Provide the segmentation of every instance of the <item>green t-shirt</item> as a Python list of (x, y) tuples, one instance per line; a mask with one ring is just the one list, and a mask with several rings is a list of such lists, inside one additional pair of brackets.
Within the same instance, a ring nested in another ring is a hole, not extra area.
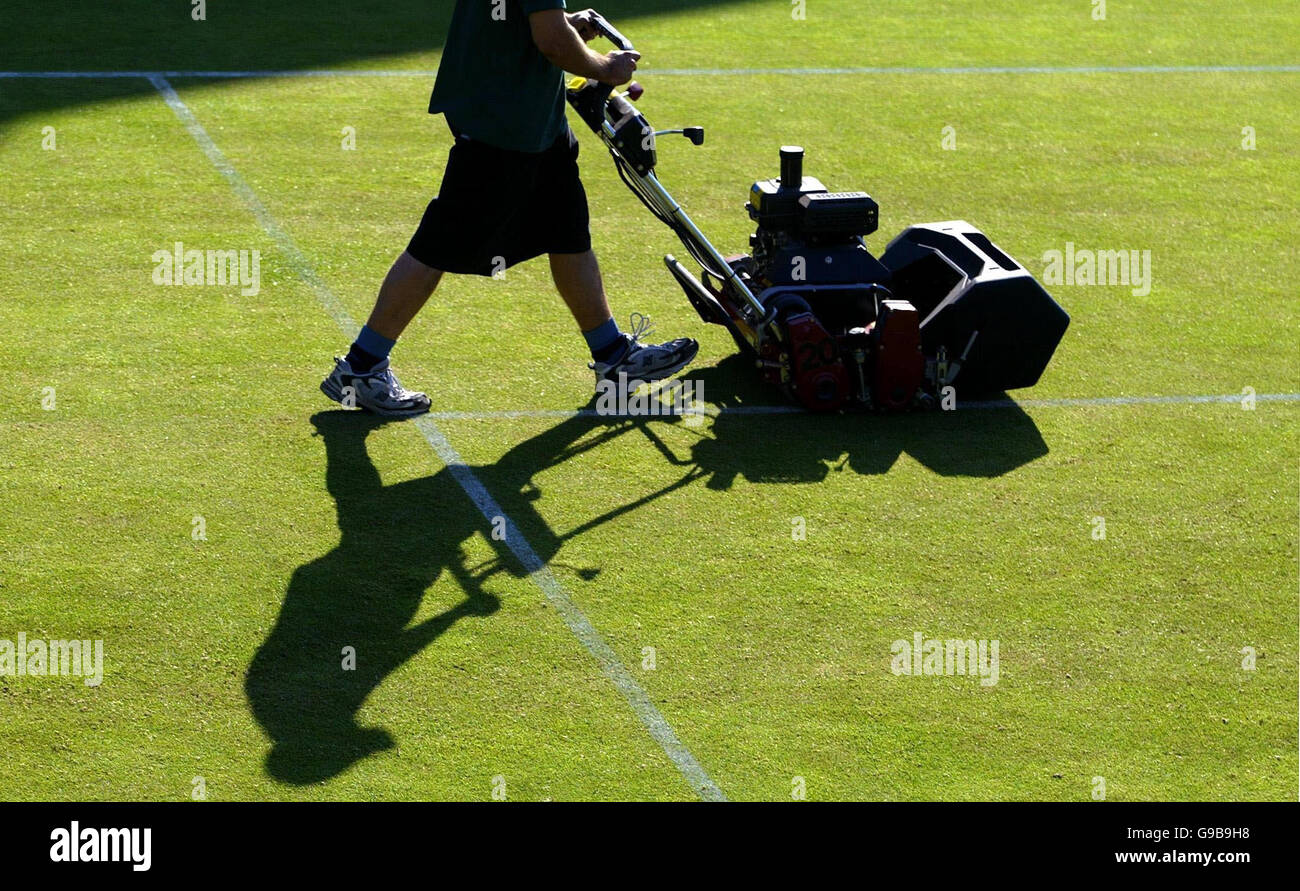
[(457, 0), (429, 107), (430, 113), (444, 113), (453, 131), (501, 148), (527, 152), (539, 152), (549, 148), (565, 129), (564, 73), (541, 54), (532, 39), (528, 15), (537, 11), (566, 8), (564, 0)]

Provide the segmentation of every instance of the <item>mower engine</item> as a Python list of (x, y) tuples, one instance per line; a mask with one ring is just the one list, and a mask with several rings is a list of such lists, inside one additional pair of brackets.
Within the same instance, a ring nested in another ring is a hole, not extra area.
[(879, 208), (867, 192), (829, 192), (818, 179), (802, 175), (803, 149), (788, 145), (781, 149), (781, 177), (753, 183), (747, 208), (758, 229), (750, 239), (752, 257), (728, 259), (748, 272), (760, 300), (787, 336), (765, 340), (758, 358), (765, 379), (786, 389), (791, 396), (809, 408), (831, 411), (848, 404), (897, 410), (911, 405), (923, 383), (924, 369), (918, 313), (906, 300), (892, 298), (884, 283), (891, 277), (888, 269), (868, 252), (863, 239), (877, 229)]

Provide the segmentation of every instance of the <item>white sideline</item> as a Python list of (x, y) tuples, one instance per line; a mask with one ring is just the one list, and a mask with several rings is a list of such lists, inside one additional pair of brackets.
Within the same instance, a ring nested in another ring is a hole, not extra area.
[[(939, 66), (853, 67), (689, 68), (641, 69), (641, 77), (666, 76), (758, 76), (769, 75), (810, 76), (1064, 74), (1295, 73), (1300, 72), (1300, 65), (1282, 65), (1024, 66)], [(368, 69), (266, 69), (260, 70), (78, 71), (0, 71), (0, 79), (113, 79), (122, 78), (165, 79), (192, 78), (205, 79), (334, 77), (410, 77), (433, 78), (437, 71), (409, 69), (380, 70)]]
[[(679, 738), (650, 699), (526, 539), (432, 420), (428, 416), (416, 420), (416, 427), (489, 523), (499, 516), (505, 520), (507, 545), (529, 574), (530, 580), (541, 590), (582, 645), (597, 662), (662, 749), (700, 797), (714, 802), (727, 799)], [(224, 177), (284, 255), (297, 274), (311, 287), (321, 304), (347, 338), (359, 329), (343, 305), (316, 273), (310, 263), (209, 136), (206, 130), (163, 75), (155, 74), (148, 78), (216, 169)]]
[[(1190, 395), (1083, 397), (1007, 399), (963, 402), (957, 404), (957, 411), (1000, 409), (1006, 408), (1107, 407), (1149, 405), (1232, 404), (1241, 403), (1246, 397), (1242, 394), (1220, 394), (1216, 395)], [(430, 412), (428, 417), (441, 420), (503, 420), (533, 418), (605, 417), (616, 421), (618, 416), (602, 415), (594, 408), (581, 409), (541, 409), (460, 411), (452, 410)], [(702, 413), (711, 417), (726, 415), (755, 416), (805, 413), (804, 409), (791, 405), (740, 405), (736, 406), (707, 406)], [(1270, 393), (1254, 395), (1255, 402), (1300, 402), (1300, 393)]]

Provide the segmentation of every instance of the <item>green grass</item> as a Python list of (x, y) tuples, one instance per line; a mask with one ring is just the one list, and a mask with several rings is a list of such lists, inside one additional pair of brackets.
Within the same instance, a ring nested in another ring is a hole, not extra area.
[[(486, 799), (501, 776), (511, 799), (692, 799), (693, 791), (414, 428), (331, 411), (315, 385), (348, 338), (146, 81), (0, 80), (0, 218), (8, 260), (0, 300), (8, 374), (0, 414), (0, 636), (103, 638), (105, 683), (92, 689), (71, 678), (0, 678), (0, 796), (15, 799), (184, 799), (201, 775), (212, 799)], [(698, 428), (542, 418), (440, 420), (438, 424), (721, 789), (732, 799), (788, 799), (797, 776), (814, 799), (1090, 799), (1096, 775), (1115, 799), (1294, 799), (1297, 788), (1297, 513), (1300, 403), (1262, 401), (1252, 413), (1235, 404), (1044, 407), (902, 417), (721, 416)], [(1087, 3), (925, 4), (808, 0), (808, 22), (791, 22), (786, 2), (661, 2), (635, 17), (617, 2), (609, 11), (646, 53), (644, 112), (658, 126), (705, 125), (707, 144), (662, 143), (660, 176), (724, 251), (742, 250), (750, 227), (741, 207), (750, 181), (775, 175), (777, 145), (804, 144), (807, 170), (835, 188), (866, 188), (882, 205), (876, 251), (909, 222), (966, 217), (1035, 272), (1063, 245), (1152, 251), (1155, 286), (1142, 298), (1122, 287), (1054, 288), (1074, 324), (1031, 398), (1300, 392), (1294, 195), (1300, 194), (1300, 73), (656, 77), (655, 67), (1296, 64), (1300, 21), (1288, 3), (1118, 2), (1096, 23)], [(443, 123), (424, 114), (428, 79), (174, 80), (180, 96), (353, 317), (364, 317), (379, 281), (437, 187), (449, 142)], [(583, 345), (550, 285), (543, 260), (491, 280), (449, 278), (396, 351), (399, 369), (443, 410), (576, 409), (590, 394)], [(623, 188), (594, 138), (580, 134), (596, 244), (617, 313), (649, 312), (660, 334), (699, 336), (702, 353), (690, 372), (713, 403), (774, 402), (749, 379), (724, 331), (700, 325), (658, 261), (677, 245)], [(293, 65), (435, 69), (445, 13), (421, 8), (392, 56), (363, 39), (282, 47), (258, 32), (227, 55), (201, 37), (194, 61), (111, 49), (132, 21), (105, 23), (98, 57), (44, 58), (34, 40), (5, 65), (30, 68), (288, 67)], [(1001, 681), (892, 675), (890, 643), (916, 633), (1000, 640)], [(263, 289), (154, 287), (151, 254), (179, 240), (192, 247), (260, 249)], [(358, 671), (340, 671), (342, 646), (357, 647)], [(357, 128), (357, 152), (340, 151), (342, 127)], [(956, 128), (957, 150), (940, 150), (943, 127)], [(1242, 150), (1242, 127), (1256, 128), (1258, 149)], [(40, 150), (45, 126), (56, 129), (58, 150)], [(793, 517), (805, 518), (807, 540), (791, 540)], [(193, 517), (203, 516), (208, 540), (191, 539)], [(1255, 671), (1242, 670), (1243, 646), (1259, 654)]]

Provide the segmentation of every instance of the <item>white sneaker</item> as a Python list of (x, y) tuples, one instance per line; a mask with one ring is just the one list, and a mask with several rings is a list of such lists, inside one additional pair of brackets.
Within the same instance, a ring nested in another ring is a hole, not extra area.
[(327, 397), (349, 408), (359, 407), (380, 415), (391, 417), (409, 417), (428, 412), (432, 404), (426, 394), (407, 390), (400, 385), (389, 366), (389, 360), (385, 359), (364, 375), (353, 372), (345, 358), (335, 357), (335, 367), (321, 384), (321, 390)]
[(629, 386), (659, 380), (670, 376), (689, 364), (698, 352), (698, 342), (690, 338), (680, 338), (660, 344), (643, 344), (639, 338), (650, 333), (649, 317), (634, 312), (631, 316), (632, 332), (620, 335), (627, 341), (627, 349), (612, 362), (591, 362), (588, 367), (595, 372), (597, 384), (603, 380), (617, 381), (620, 373), (625, 374)]

